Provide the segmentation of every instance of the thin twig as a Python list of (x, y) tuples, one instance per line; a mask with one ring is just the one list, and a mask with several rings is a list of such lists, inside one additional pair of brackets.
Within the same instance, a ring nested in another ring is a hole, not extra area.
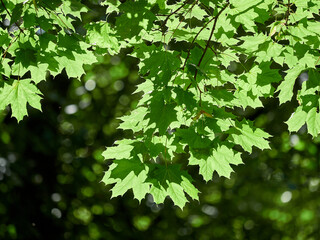
[[(70, 29), (66, 23), (61, 19), (59, 15), (54, 9), (50, 9), (50, 7), (47, 3), (43, 2), (46, 6), (47, 4), (48, 9), (52, 12), (53, 12), (53, 13), (56, 17), (60, 19), (61, 22), (65, 25), (66, 29), (73, 30), (71, 29)], [(47, 13), (49, 17), (50, 15), (51, 14), (47, 11), (46, 7), (41, 6)], [(64, 15), (63, 11), (62, 14)]]
[(315, 67), (317, 65), (320, 59), (320, 55), (318, 59), (316, 62)]
[(17, 36), (13, 39), (11, 41), (9, 45), (4, 52), (1, 57), (2, 58), (1, 63), (3, 61), (9, 49), (12, 45), (19, 37), (21, 33), (20, 31), (18, 35), (19, 36)]
[[(212, 22), (215, 18), (214, 17), (206, 23), (199, 31), (193, 39), (190, 45), (190, 48), (188, 50), (187, 56), (182, 67), (179, 69), (183, 70), (185, 69), (186, 63), (190, 56), (191, 48), (194, 43), (201, 32), (206, 28), (208, 24)], [(173, 85), (175, 80), (174, 78)]]
[(288, 19), (290, 15), (290, 9), (291, 5), (290, 0), (288, 0), (287, 6), (286, 17), (284, 25), (287, 27)]
[(190, 8), (191, 9), (187, 9), (189, 10), (183, 15), (185, 16), (182, 16), (182, 18), (176, 28), (173, 32), (169, 39), (168, 43), (170, 42), (176, 31), (182, 22), (185, 18), (186, 15), (193, 9), (195, 5), (199, 0), (196, 0)]
[(215, 50), (210, 46), (209, 47), (215, 55), (217, 59), (217, 54)]
[(188, 50), (187, 56), (185, 60), (182, 68), (181, 68), (183, 71), (186, 65), (186, 63), (190, 56), (191, 48), (194, 43), (201, 32), (206, 28), (208, 24), (212, 22), (215, 18), (214, 16), (213, 18), (204, 25), (199, 31), (193, 39), (191, 43), (191, 45), (189, 49)]
[[(224, 54), (236, 60), (237, 60), (238, 63), (244, 68), (247, 73), (248, 71), (248, 70), (240, 61), (240, 60), (233, 56), (229, 54), (223, 52), (219, 52), (219, 54)], [(209, 47), (213, 52), (216, 56), (217, 58), (217, 54), (215, 50), (210, 46)]]
[[(12, 17), (12, 16), (6, 7), (3, 1), (4, 0), (1, 0), (2, 5), (6, 11), (7, 13), (10, 17), (11, 19)], [(16, 25), (23, 34), (24, 32), (20, 27), (18, 23), (19, 22), (15, 22)]]
[(161, 26), (160, 25), (159, 29), (163, 29), (162, 28), (166, 23), (171, 16), (175, 14), (187, 4), (188, 4), (189, 0), (186, 0), (182, 5), (173, 12), (168, 15), (165, 19)]
[[(215, 19), (210, 35), (205, 48), (201, 57), (197, 65), (199, 68), (200, 66), (202, 61), (206, 53), (210, 43), (212, 37), (216, 27), (218, 17), (220, 16), (222, 12), (226, 9), (229, 4), (229, 3), (225, 5), (225, 7), (220, 10), (216, 16)], [(194, 78), (196, 81), (197, 73), (198, 75), (198, 70), (196, 67)]]
[(3, 1), (4, 0), (1, 0), (1, 2), (8, 15), (10, 16), (11, 19), (12, 17), (12, 16), (6, 7)]
[[(200, 66), (207, 51), (209, 47), (210, 42), (216, 27), (217, 21), (222, 12), (228, 7), (230, 3), (227, 3), (218, 13), (215, 17), (214, 19), (215, 19), (210, 35), (205, 48), (201, 57), (197, 65), (198, 68), (195, 69), (194, 80), (196, 82), (197, 75), (198, 73), (198, 69)], [(190, 83), (186, 90), (189, 89), (192, 84), (193, 83)], [(201, 95), (202, 91), (198, 88), (200, 92), (200, 98), (201, 100)]]

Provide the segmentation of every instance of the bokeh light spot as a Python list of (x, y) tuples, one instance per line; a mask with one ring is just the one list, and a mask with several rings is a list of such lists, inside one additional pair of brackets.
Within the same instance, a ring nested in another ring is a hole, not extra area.
[(299, 136), (295, 134), (294, 134), (290, 136), (290, 142), (291, 146), (296, 146), (299, 142)]
[(151, 223), (151, 220), (149, 216), (136, 216), (135, 218), (134, 216), (133, 223), (136, 229), (138, 229), (140, 231), (146, 231), (149, 227)]
[(85, 88), (87, 91), (91, 91), (95, 89), (96, 85), (96, 82), (93, 80), (92, 79), (88, 80), (85, 84)]
[(70, 115), (76, 113), (78, 110), (78, 106), (74, 104), (73, 104), (66, 106), (64, 112), (65, 110), (65, 113)]
[(116, 91), (121, 91), (124, 87), (124, 82), (120, 80), (117, 80), (114, 84), (113, 86)]
[(51, 196), (52, 201), (57, 202), (61, 201), (61, 195), (58, 193), (53, 193)]
[(56, 217), (59, 218), (61, 218), (62, 214), (60, 210), (58, 208), (54, 208), (51, 210), (51, 214)]
[(285, 191), (281, 196), (281, 200), (284, 204), (285, 203), (289, 202), (292, 198), (292, 193), (289, 191)]

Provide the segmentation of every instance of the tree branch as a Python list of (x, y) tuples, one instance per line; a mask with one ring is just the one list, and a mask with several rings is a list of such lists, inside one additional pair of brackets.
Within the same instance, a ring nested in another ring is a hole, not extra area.
[[(199, 68), (200, 66), (202, 61), (207, 51), (211, 40), (216, 27), (217, 22), (218, 18), (224, 10), (228, 7), (229, 3), (225, 5), (226, 6), (222, 8), (218, 13), (215, 18), (215, 19), (210, 35), (205, 48), (203, 53), (197, 65)], [(196, 78), (198, 73), (198, 69), (196, 67), (194, 78), (195, 82), (196, 80)]]
[[(195, 69), (194, 81), (196, 82), (197, 75), (198, 73), (198, 69), (200, 66), (207, 51), (209, 47), (210, 42), (211, 40), (216, 27), (217, 21), (222, 12), (228, 7), (230, 3), (228, 2), (218, 13), (214, 18), (214, 23), (208, 40), (206, 46), (200, 59), (197, 65), (198, 68)], [(191, 82), (187, 88), (188, 89), (189, 89), (191, 85)], [(199, 87), (198, 88), (200, 91)], [(201, 95), (201, 90), (200, 93)]]
[[(4, 0), (1, 0), (2, 5), (6, 11), (7, 13), (10, 17), (11, 19), (12, 17), (12, 16), (6, 7), (3, 1)], [(15, 22), (16, 25), (23, 34), (24, 32), (20, 27), (18, 23), (19, 22)]]

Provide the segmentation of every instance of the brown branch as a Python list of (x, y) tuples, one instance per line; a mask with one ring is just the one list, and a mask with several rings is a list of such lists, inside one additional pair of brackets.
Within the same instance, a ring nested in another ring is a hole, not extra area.
[[(201, 57), (197, 65), (199, 68), (200, 66), (202, 61), (206, 53), (210, 43), (212, 37), (216, 27), (218, 17), (220, 16), (222, 12), (226, 9), (229, 4), (229, 3), (225, 5), (226, 6), (222, 8), (218, 13), (215, 18), (215, 19), (210, 35), (205, 48)], [(198, 69), (196, 67), (194, 78), (196, 82), (196, 78), (198, 73)]]
[(182, 22), (185, 18), (186, 15), (192, 10), (199, 0), (196, 0), (190, 8), (184, 15), (183, 17), (182, 15), (182, 18), (176, 28), (173, 32), (170, 38), (169, 39), (168, 43), (170, 42), (176, 31), (179, 27)]
[[(194, 81), (196, 82), (197, 75), (198, 73), (198, 69), (200, 66), (207, 51), (209, 47), (210, 42), (211, 40), (216, 27), (217, 21), (222, 12), (228, 7), (230, 3), (227, 3), (218, 13), (214, 18), (215, 21), (214, 22), (210, 35), (205, 48), (201, 57), (197, 65), (198, 68), (195, 69)], [(189, 89), (192, 83), (190, 83), (190, 85), (186, 88)], [(200, 94), (203, 92), (199, 88)]]
[[(42, 6), (39, 7), (42, 7), (47, 13), (49, 17), (51, 13), (55, 15), (56, 17), (60, 19), (60, 20), (63, 24), (64, 26), (65, 24), (65, 28), (69, 30), (73, 30), (69, 28), (67, 24), (63, 21), (59, 15), (59, 13), (58, 13), (53, 9), (49, 9), (51, 8), (47, 3), (43, 2), (47, 7), (46, 9), (46, 7)], [(62, 14), (65, 16), (64, 12), (61, 10)], [(48, 8), (51, 12), (48, 12), (47, 8)]]
[(287, 9), (286, 13), (286, 17), (284, 25), (288, 28), (287, 26), (289, 15), (290, 17), (290, 11), (291, 5), (290, 0), (288, 0)]
[(193, 39), (193, 42), (192, 40), (191, 45), (188, 51), (186, 59), (185, 59), (183, 67), (181, 68), (183, 71), (186, 65), (186, 63), (190, 56), (191, 48), (194, 43), (201, 32), (206, 28), (208, 24), (212, 22), (215, 18), (214, 16), (213, 18), (204, 25), (199, 31)]
[(4, 0), (1, 0), (2, 5), (6, 11), (7, 13), (10, 17), (11, 19), (12, 17), (12, 16), (6, 7), (3, 1)]
[(160, 28), (164, 28), (163, 27), (171, 16), (175, 14), (187, 4), (188, 4), (189, 0), (186, 0), (182, 5), (173, 12), (168, 15), (165, 19), (162, 24), (157, 30), (162, 29)]
[(17, 36), (13, 39), (11, 41), (9, 45), (4, 52), (1, 57), (1, 64), (3, 62), (4, 58), (5, 58), (8, 51), (12, 45), (20, 36), (21, 32), (19, 32), (18, 36)]
[(317, 65), (320, 59), (320, 55), (318, 59), (319, 60), (317, 60), (315, 65)]
[(209, 47), (215, 55), (217, 59), (217, 54), (215, 50), (210, 46)]
[[(7, 13), (10, 17), (11, 19), (12, 17), (12, 16), (6, 7), (3, 1), (4, 0), (1, 0), (2, 5), (6, 11)], [(24, 32), (20, 27), (18, 23), (19, 22), (15, 22), (16, 25), (23, 34)]]

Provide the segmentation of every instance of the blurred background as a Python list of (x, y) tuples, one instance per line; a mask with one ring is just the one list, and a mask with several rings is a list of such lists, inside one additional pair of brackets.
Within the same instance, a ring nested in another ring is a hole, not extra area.
[[(128, 113), (137, 103), (140, 94), (133, 94), (137, 84), (143, 81), (138, 77), (137, 60), (126, 55), (125, 51), (117, 56), (100, 56), (97, 64), (86, 67), (86, 74), (81, 81), (67, 79), (66, 75), (62, 74), (38, 85), (44, 96), (42, 103), (43, 113), (30, 108), (28, 117), (18, 124), (8, 109), (0, 114), (0, 240), (19, 239), (55, 239), (97, 240), (102, 239), (197, 239), (202, 240), (217, 239), (320, 240), (320, 137), (312, 139), (304, 127), (297, 133), (289, 135), (285, 123), (298, 103), (292, 102), (279, 106), (277, 101), (269, 99), (264, 100), (264, 109), (239, 111), (239, 114), (256, 121), (256, 125), (263, 128), (272, 135), (271, 142), (272, 150), (264, 151), (255, 150), (251, 155), (243, 154), (245, 165), (235, 166), (230, 179), (220, 178), (215, 173), (212, 181), (205, 183), (194, 167), (190, 171), (200, 191), (200, 202), (190, 201), (182, 211), (168, 199), (162, 205), (155, 205), (149, 196), (139, 204), (130, 191), (122, 197), (111, 199), (110, 186), (105, 186), (100, 181), (110, 162), (103, 160), (101, 153), (116, 140), (129, 136), (131, 132), (124, 132), (116, 129), (119, 123), (118, 117)], [(85, 17), (86, 21), (98, 18), (101, 10), (97, 9)], [(302, 74), (300, 81), (307, 77)]]

